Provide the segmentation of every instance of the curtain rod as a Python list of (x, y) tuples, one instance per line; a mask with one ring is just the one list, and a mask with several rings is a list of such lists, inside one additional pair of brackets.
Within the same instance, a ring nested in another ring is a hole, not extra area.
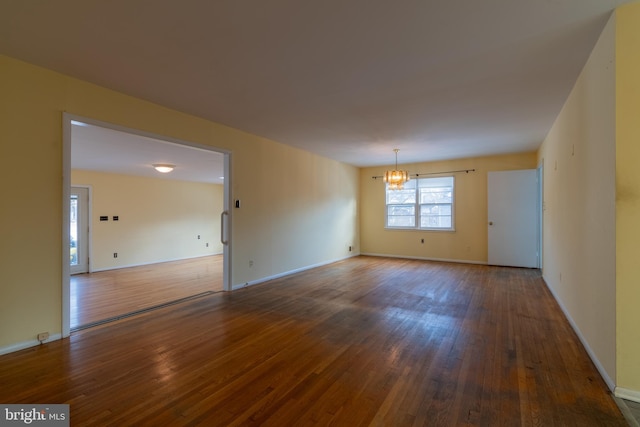
[[(450, 173), (460, 173), (464, 172), (465, 173), (474, 172), (477, 170), (473, 169), (466, 169), (462, 170), (447, 171), (439, 172), (426, 173), (416, 174), (410, 174), (409, 176), (413, 177), (417, 177), (429, 175), (452, 174)], [(373, 179), (383, 178), (383, 176), (372, 176)]]

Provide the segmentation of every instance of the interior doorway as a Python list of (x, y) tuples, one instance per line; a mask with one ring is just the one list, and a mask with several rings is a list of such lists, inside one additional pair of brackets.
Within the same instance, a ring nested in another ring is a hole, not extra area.
[[(96, 173), (112, 173), (114, 177), (136, 175), (137, 171), (126, 169), (141, 156), (150, 156), (147, 162), (137, 161), (138, 166), (142, 163), (141, 176), (152, 170), (151, 165), (160, 159), (164, 163), (171, 162), (171, 156), (179, 156), (176, 167), (179, 172), (172, 181), (199, 179), (188, 177), (184, 174), (200, 169), (202, 165), (189, 167), (188, 158), (200, 160), (212, 158), (219, 159), (219, 166), (204, 170), (205, 179), (220, 179), (222, 198), (218, 212), (212, 212), (211, 216), (221, 223), (213, 228), (220, 232), (220, 279), (215, 281), (218, 290), (230, 290), (230, 247), (231, 243), (229, 207), (230, 169), (230, 153), (225, 151), (202, 145), (167, 138), (64, 113), (64, 149), (63, 168), (64, 172), (63, 191), (66, 202), (63, 214), (63, 245), (67, 248), (63, 266), (63, 335), (68, 336), (71, 331), (72, 311), (78, 292), (71, 292), (71, 276), (86, 271), (95, 278), (100, 272), (115, 271), (120, 267), (132, 269), (141, 265), (147, 265), (147, 270), (164, 262), (179, 261), (184, 256), (173, 254), (141, 259), (132, 258), (127, 265), (121, 265), (125, 258), (115, 250), (110, 264), (105, 255), (105, 238), (104, 225), (109, 224), (111, 228), (106, 234), (115, 236), (126, 227), (130, 227), (128, 233), (120, 234), (118, 245), (126, 247), (125, 254), (131, 256), (145, 251), (138, 242), (130, 244), (123, 242), (127, 235), (138, 234), (140, 229), (144, 229), (146, 221), (151, 224), (155, 221), (148, 213), (140, 222), (143, 226), (131, 228), (132, 214), (123, 215), (116, 211), (106, 212), (104, 203), (85, 220), (87, 227), (77, 218), (84, 195), (77, 195), (72, 186), (72, 175), (78, 170), (77, 161), (84, 156), (102, 165), (95, 167)], [(111, 139), (99, 145), (98, 152), (92, 152), (87, 156), (77, 149), (74, 136), (91, 129), (101, 132), (98, 138), (111, 138), (116, 133), (130, 137), (124, 144)], [(99, 232), (86, 237), (87, 248), (83, 251), (76, 249), (81, 239), (80, 230), (88, 229), (90, 222), (99, 229), (103, 226), (102, 237)], [(198, 231), (197, 243), (203, 247), (213, 245), (210, 236), (201, 236)], [(164, 221), (164, 228), (178, 227), (174, 224), (186, 223), (188, 219), (179, 219), (173, 222), (165, 219), (157, 220)], [(86, 269), (71, 264), (75, 248), (77, 264), (87, 255)], [(148, 200), (147, 194), (142, 194), (134, 203), (137, 211), (141, 210), (142, 201)], [(169, 248), (181, 247), (168, 238), (162, 244)], [(194, 258), (200, 256), (200, 252), (184, 254), (185, 258)], [(79, 167), (84, 171), (92, 170), (93, 166), (85, 164)], [(92, 187), (95, 198), (105, 193)], [(127, 184), (114, 191), (127, 192)], [(104, 170), (106, 164), (113, 166), (114, 170)], [(88, 259), (89, 248), (93, 249), (90, 263)], [(87, 203), (87, 216), (91, 211), (91, 204)], [(111, 157), (124, 159), (120, 164)], [(212, 255), (212, 252), (202, 252), (202, 256)], [(156, 295), (160, 292), (155, 288), (151, 290)], [(186, 234), (177, 229), (176, 235)], [(166, 211), (156, 206), (155, 211)], [(91, 239), (98, 241), (92, 246)], [(177, 204), (173, 198), (169, 203)]]

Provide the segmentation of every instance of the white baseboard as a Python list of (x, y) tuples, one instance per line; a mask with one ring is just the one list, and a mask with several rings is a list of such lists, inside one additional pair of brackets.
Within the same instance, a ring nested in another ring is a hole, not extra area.
[[(36, 339), (31, 340), (18, 343), (3, 347), (0, 347), (0, 355), (2, 355), (22, 350), (42, 344)], [(62, 334), (59, 333), (55, 334), (51, 334), (47, 340), (43, 341), (43, 343), (46, 343), (62, 339)]]
[(600, 362), (595, 353), (591, 348), (589, 344), (572, 318), (562, 301), (555, 292), (553, 288), (549, 286), (546, 278), (543, 273), (542, 279), (549, 290), (560, 307), (575, 333), (576, 333), (583, 346), (605, 382), (610, 390), (613, 392), (616, 388), (615, 382), (609, 375)]
[(614, 395), (617, 397), (628, 400), (640, 403), (640, 391), (626, 389), (621, 387), (615, 387)]
[(288, 271), (274, 275), (243, 283), (237, 284), (232, 285), (232, 291), (272, 280), (280, 278), (301, 272), (315, 268), (331, 264), (360, 255), (361, 254), (355, 253), (345, 257), (311, 265)]
[(91, 273), (106, 271), (122, 269), (127, 268), (144, 266), (163, 263), (168, 262), (180, 261), (193, 259), (206, 257), (218, 255), (222, 255), (222, 253), (211, 253), (213, 254), (201, 255), (197, 255), (189, 257), (185, 257), (155, 261), (150, 261), (150, 262), (122, 265), (111, 267), (95, 269), (91, 269)]
[(252, 281), (232, 285), (232, 290), (235, 290), (276, 279), (300, 272), (327, 265), (353, 257), (362, 255), (364, 256), (387, 257), (394, 258), (413, 259), (429, 261), (460, 263), (471, 264), (486, 265), (486, 262), (453, 259), (433, 258), (415, 257), (370, 253), (354, 253), (354, 254), (341, 258), (332, 260), (325, 262), (307, 266), (301, 268), (262, 278)]
[(429, 261), (443, 262), (458, 263), (468, 264), (483, 265), (487, 265), (487, 262), (469, 260), (455, 259), (436, 258), (428, 257), (418, 257), (401, 255), (397, 255), (374, 253), (363, 253), (360, 255), (366, 256), (383, 257), (392, 258), (411, 259)]

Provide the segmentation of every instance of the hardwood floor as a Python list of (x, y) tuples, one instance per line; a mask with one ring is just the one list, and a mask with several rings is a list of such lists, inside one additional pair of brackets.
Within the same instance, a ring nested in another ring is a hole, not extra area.
[(604, 383), (536, 270), (365, 257), (359, 257), (229, 293), (218, 293), (73, 334), (71, 338), (0, 357), (0, 403), (70, 403), (72, 426), (178, 425), (229, 426), (241, 425), (290, 426), (316, 425), (353, 426), (622, 426), (627, 425)]
[(145, 309), (207, 292), (218, 292), (223, 290), (223, 259), (222, 254), (177, 261), (84, 274), (73, 275), (70, 279), (71, 313), (70, 325), (73, 329)]

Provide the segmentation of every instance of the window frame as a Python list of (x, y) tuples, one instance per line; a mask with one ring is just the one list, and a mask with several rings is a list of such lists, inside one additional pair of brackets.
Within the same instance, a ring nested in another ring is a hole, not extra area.
[[(430, 231), (445, 232), (455, 232), (455, 211), (456, 187), (455, 176), (451, 175), (445, 175), (437, 177), (418, 177), (410, 180), (415, 182), (415, 196), (412, 203), (388, 203), (388, 184), (385, 184), (385, 194), (384, 192), (385, 201), (384, 228), (390, 230)], [(451, 179), (451, 203), (435, 203), (435, 205), (449, 205), (451, 209), (451, 227), (421, 227), (421, 214), (422, 206), (428, 203), (420, 203), (420, 181), (433, 180), (447, 178)], [(411, 206), (414, 211), (413, 226), (397, 226), (389, 225), (389, 206)], [(400, 191), (398, 190), (390, 190), (392, 191)]]

